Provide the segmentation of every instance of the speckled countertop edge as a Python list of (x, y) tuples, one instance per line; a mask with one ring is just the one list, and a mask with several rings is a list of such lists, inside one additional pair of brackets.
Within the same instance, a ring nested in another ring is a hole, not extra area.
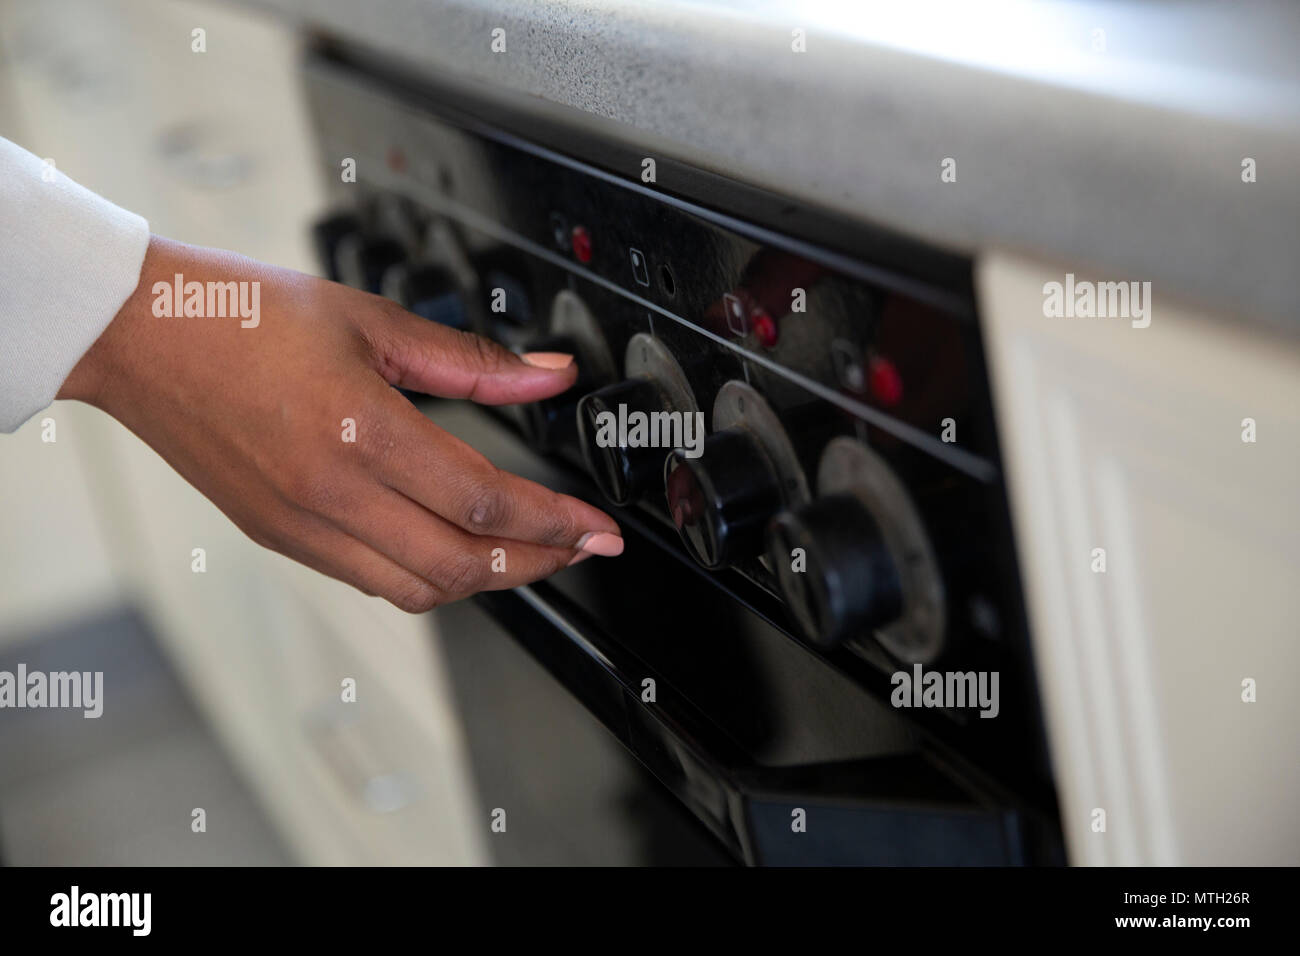
[[(1035, 252), (1076, 271), (1153, 282), (1155, 288), (1221, 310), (1300, 329), (1300, 313), (1290, 281), (1300, 258), (1300, 80), (1287, 48), (1296, 35), (1300, 7), (1269, 3), (1235, 5), (1059, 3), (1064, 36), (1032, 23), (1007, 41), (994, 22), (988, 35), (1014, 45), (999, 50), (982, 36), (951, 36), (954, 29), (851, 19), (846, 30), (817, 3), (664, 0), (655, 3), (578, 0), (255, 0), (253, 6), (392, 57), (414, 72), (451, 73), (508, 96), (537, 95), (630, 144), (644, 140), (688, 162), (967, 253), (993, 247)], [(1087, 62), (1092, 23), (1104, 24), (1114, 51)], [(791, 51), (791, 24), (805, 24), (807, 53)], [(940, 163), (949, 156), (957, 161), (957, 182), (940, 182)], [(1258, 181), (1242, 183), (1242, 158), (1256, 160)], [(506, 53), (491, 52), (492, 29), (505, 30)]]

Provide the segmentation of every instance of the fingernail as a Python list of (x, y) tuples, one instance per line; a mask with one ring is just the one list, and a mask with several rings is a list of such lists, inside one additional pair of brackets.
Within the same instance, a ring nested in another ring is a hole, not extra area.
[(585, 551), (580, 551), (576, 554), (575, 554), (567, 564), (566, 567), (570, 567), (594, 556), (591, 552)]
[(592, 554), (605, 557), (613, 557), (622, 553), (624, 549), (624, 541), (620, 536), (610, 533), (601, 532), (585, 534), (578, 542), (579, 549)]
[(522, 360), (529, 365), (550, 370), (559, 370), (569, 367), (573, 361), (573, 355), (559, 352), (530, 352), (521, 354)]

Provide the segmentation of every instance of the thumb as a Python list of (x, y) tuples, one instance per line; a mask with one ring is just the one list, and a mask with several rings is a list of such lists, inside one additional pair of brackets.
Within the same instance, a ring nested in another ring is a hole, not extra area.
[(390, 384), (409, 390), (441, 397), (467, 399), (483, 404), (500, 405), (534, 401), (556, 395), (570, 388), (578, 377), (574, 356), (555, 352), (526, 353), (522, 357), (485, 338), (403, 312), (394, 316), (381, 333), (371, 337), (379, 369)]

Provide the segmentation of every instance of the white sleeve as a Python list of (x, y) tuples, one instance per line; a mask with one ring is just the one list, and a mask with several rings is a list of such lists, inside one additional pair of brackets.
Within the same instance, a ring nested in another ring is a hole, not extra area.
[(93, 344), (136, 287), (149, 240), (147, 220), (113, 204), (73, 182), (40, 159), (0, 137), (0, 431), (11, 432), (51, 402), (76, 363)]

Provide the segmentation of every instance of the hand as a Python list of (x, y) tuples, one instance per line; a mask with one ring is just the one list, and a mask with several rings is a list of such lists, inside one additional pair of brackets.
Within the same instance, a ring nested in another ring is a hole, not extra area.
[[(558, 394), (572, 385), (578, 373), (571, 356), (549, 353), (521, 358), (480, 337), (425, 321), (381, 297), (216, 250), (196, 248), (154, 237), (147, 252), (138, 288), (64, 383), (58, 397), (79, 399), (100, 407), (136, 433), (258, 543), (415, 613), (485, 590), (511, 588), (541, 578), (586, 557), (619, 555), (624, 545), (615, 521), (594, 507), (498, 469), (474, 449), (435, 426), (392, 387), (491, 404), (526, 402)], [(188, 282), (248, 283), (245, 302), (259, 304), (257, 319), (157, 315), (178, 273)], [(504, 548), (505, 571), (493, 571), (493, 551)], [(355, 441), (346, 441), (345, 418), (355, 422)]]

